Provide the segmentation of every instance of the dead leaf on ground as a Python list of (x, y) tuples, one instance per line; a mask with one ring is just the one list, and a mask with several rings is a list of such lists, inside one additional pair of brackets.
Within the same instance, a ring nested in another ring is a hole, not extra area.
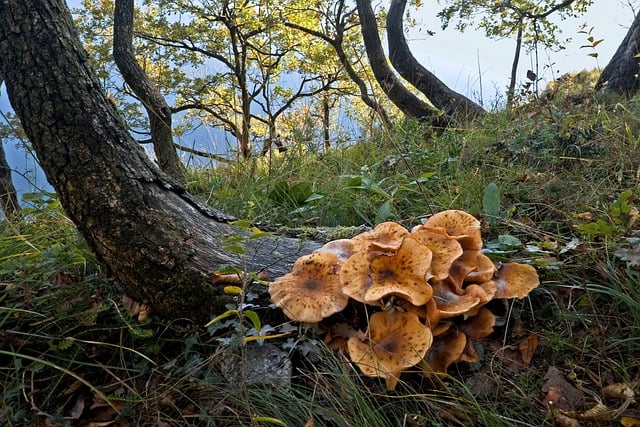
[(621, 423), (623, 427), (640, 427), (640, 419), (638, 419), (630, 417), (623, 417), (620, 419), (620, 423)]
[(538, 333), (532, 333), (519, 344), (518, 348), (520, 352), (523, 362), (525, 366), (530, 366), (534, 354), (538, 346), (539, 342), (538, 337)]
[(554, 425), (560, 427), (580, 427), (580, 423), (577, 420), (562, 414), (563, 413), (555, 413), (553, 418), (554, 420)]
[(635, 394), (631, 385), (627, 383), (615, 383), (604, 387), (602, 390), (604, 396), (608, 398), (629, 400), (635, 398)]
[(544, 377), (546, 381), (541, 390), (545, 393), (545, 401), (551, 406), (566, 411), (572, 411), (583, 405), (583, 399), (581, 393), (564, 378), (562, 374), (557, 368), (550, 366)]

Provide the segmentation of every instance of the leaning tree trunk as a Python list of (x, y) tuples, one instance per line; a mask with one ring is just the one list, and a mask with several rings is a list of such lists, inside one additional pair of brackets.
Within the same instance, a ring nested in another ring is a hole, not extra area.
[(610, 61), (603, 70), (596, 84), (596, 90), (603, 89), (609, 91), (613, 91), (628, 97), (635, 95), (640, 87), (640, 82), (639, 77), (640, 71), (638, 54), (640, 53), (640, 12), (635, 18), (625, 37)]
[(116, 0), (114, 11), (113, 38), (113, 53), (114, 59), (125, 81), (144, 105), (149, 119), (150, 131), (156, 157), (159, 165), (162, 170), (181, 182), (185, 180), (184, 170), (173, 143), (172, 122), (172, 112), (161, 93), (137, 62), (133, 50), (133, 30), (134, 0)]
[(103, 91), (75, 30), (70, 13), (63, 0), (1, 0), (0, 8), (0, 73), (4, 76), (10, 101), (67, 213), (99, 257), (108, 267), (130, 297), (149, 304), (161, 315), (170, 318), (190, 318), (202, 323), (227, 302), (220, 287), (211, 283), (210, 274), (222, 265), (236, 266), (246, 271), (266, 271), (273, 277), (284, 273), (297, 255), (311, 250), (292, 239), (253, 239), (242, 257), (225, 249), (225, 236), (236, 235), (238, 231), (227, 223), (231, 217), (198, 204), (180, 185), (158, 169), (129, 135), (119, 115)]
[(486, 111), (468, 98), (452, 90), (432, 73), (422, 66), (413, 55), (404, 36), (403, 19), (407, 0), (392, 0), (387, 16), (387, 33), (390, 61), (397, 72), (418, 90), (424, 94), (435, 107), (445, 112), (448, 116), (464, 122), (483, 115)]
[(10, 219), (18, 217), (20, 210), (16, 190), (13, 184), (11, 174), (11, 170), (7, 162), (3, 144), (0, 140), (0, 205), (5, 218)]
[(387, 59), (381, 44), (375, 16), (370, 0), (357, 0), (358, 14), (360, 18), (361, 29), (366, 50), (373, 73), (376, 79), (385, 93), (389, 98), (406, 116), (416, 118), (438, 120), (438, 111), (433, 107), (419, 98), (404, 86), (388, 64)]
[[(2, 211), (6, 219), (14, 218), (19, 215), (20, 208), (16, 190), (14, 186), (11, 174), (11, 170), (7, 161), (3, 143), (0, 139), (0, 204)], [(2, 85), (3, 79), (0, 74), (0, 86)]]

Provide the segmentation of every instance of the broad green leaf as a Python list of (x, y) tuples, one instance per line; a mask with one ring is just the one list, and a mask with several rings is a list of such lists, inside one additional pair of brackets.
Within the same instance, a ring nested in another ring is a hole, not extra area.
[(253, 325), (253, 327), (257, 330), (259, 333), (262, 327), (261, 322), (258, 315), (255, 311), (251, 310), (247, 310), (243, 312), (243, 316), (249, 319)]
[(488, 218), (490, 223), (493, 223), (500, 214), (500, 191), (498, 186), (495, 182), (491, 182), (485, 187), (482, 200), (483, 210), (485, 214)]

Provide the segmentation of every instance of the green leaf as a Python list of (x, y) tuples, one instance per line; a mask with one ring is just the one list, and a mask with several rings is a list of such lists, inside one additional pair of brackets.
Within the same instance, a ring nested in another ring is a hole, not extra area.
[(258, 315), (255, 311), (249, 310), (243, 312), (243, 315), (250, 320), (256, 330), (256, 331), (260, 332), (261, 328), (262, 328), (261, 323), (261, 322)]
[(386, 200), (388, 201), (384, 202), (378, 210), (377, 215), (375, 221), (378, 223), (383, 222), (389, 218), (392, 214), (392, 207), (391, 200)]
[(508, 249), (513, 248), (517, 248), (522, 246), (522, 242), (517, 238), (515, 236), (509, 235), (499, 235), (498, 237), (498, 241), (502, 246), (503, 248)]
[(220, 315), (216, 317), (207, 323), (205, 326), (207, 328), (224, 319), (231, 316), (237, 316), (239, 312), (238, 311), (237, 309), (231, 309), (233, 310), (228, 310)]
[(246, 251), (244, 247), (237, 245), (225, 245), (224, 248), (226, 250), (233, 253), (240, 255), (245, 255), (246, 253)]
[(584, 235), (591, 239), (599, 236), (601, 237), (614, 235), (616, 229), (614, 225), (606, 221), (600, 219), (595, 222), (575, 225), (577, 226), (574, 227)]
[(269, 423), (279, 425), (285, 427), (287, 426), (287, 424), (277, 418), (257, 416), (252, 418), (252, 422), (257, 424), (264, 423)]
[(498, 186), (495, 182), (491, 182), (485, 187), (482, 201), (483, 209), (484, 214), (488, 217), (490, 223), (494, 223), (498, 217), (500, 213), (500, 191)]

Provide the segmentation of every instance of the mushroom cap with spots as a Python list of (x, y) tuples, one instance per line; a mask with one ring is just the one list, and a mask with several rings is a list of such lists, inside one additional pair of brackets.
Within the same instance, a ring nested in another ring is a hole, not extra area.
[(429, 377), (440, 374), (445, 374), (449, 366), (453, 363), (457, 361), (465, 349), (467, 342), (467, 336), (454, 327), (449, 329), (444, 333), (434, 338), (432, 345), (427, 353), (425, 360), (421, 363), (422, 373)]
[(493, 262), (489, 257), (482, 253), (478, 253), (476, 261), (476, 269), (468, 273), (464, 280), (466, 282), (480, 283), (489, 281), (493, 278), (494, 274), (497, 270), (496, 266)]
[(283, 310), (284, 314), (291, 320), (302, 322), (318, 322), (323, 319), (343, 310), (347, 306), (348, 296), (342, 293), (339, 273), (340, 269), (338, 259), (334, 253), (314, 253), (298, 258), (294, 263), (291, 272), (273, 281), (269, 286), (269, 293), (274, 304)]
[(383, 298), (393, 296), (402, 298), (416, 306), (423, 306), (432, 297), (432, 290), (426, 279), (430, 266), (432, 255), (431, 250), (409, 237), (405, 237), (397, 251), (393, 255), (377, 252), (361, 252), (354, 255), (343, 265), (340, 275), (344, 293), (357, 300), (365, 303), (378, 305)]
[(444, 233), (440, 232), (436, 229), (425, 228), (421, 228), (410, 234), (410, 237), (414, 239), (419, 243), (427, 247), (432, 253), (431, 265), (428, 278), (433, 277), (437, 280), (444, 280), (449, 274), (450, 269), (455, 260), (459, 258), (463, 253), (462, 247), (458, 241)]
[(332, 253), (336, 255), (340, 263), (343, 263), (350, 257), (360, 249), (351, 239), (338, 239), (336, 240), (330, 241), (325, 244), (321, 247), (315, 250), (314, 253)]
[(462, 255), (454, 261), (449, 271), (449, 277), (455, 285), (457, 292), (461, 293), (464, 280), (471, 272), (477, 269), (478, 255), (480, 254), (480, 250), (464, 250)]
[(493, 282), (488, 282), (480, 285), (472, 284), (462, 289), (462, 294), (458, 294), (454, 284), (448, 279), (443, 281), (436, 281), (432, 284), (433, 292), (433, 297), (442, 318), (449, 318), (465, 314), (468, 315), (474, 315), (477, 311), (476, 309), (485, 304), (492, 299), (495, 288)]
[(392, 312), (381, 311), (373, 314), (370, 319), (367, 331), (361, 337), (355, 336), (351, 337), (348, 342), (349, 357), (360, 369), (362, 373), (368, 376), (385, 378), (388, 390), (394, 390), (397, 383), (399, 375), (407, 369), (416, 365), (422, 361), (433, 340), (430, 329), (421, 322), (415, 314), (396, 311)]
[(432, 227), (443, 228), (448, 235), (458, 240), (465, 250), (478, 250), (482, 248), (482, 241), (480, 223), (474, 216), (466, 212), (459, 210), (446, 210), (435, 214), (428, 218), (426, 222), (418, 228)]
[(398, 249), (402, 243), (404, 237), (410, 233), (405, 227), (397, 223), (388, 221), (378, 224), (371, 230), (355, 236), (351, 239), (355, 245), (361, 248), (370, 250), (387, 252), (388, 251), (394, 251)]
[(503, 263), (495, 274), (494, 280), (497, 290), (494, 297), (499, 299), (504, 298), (516, 298), (521, 299), (527, 296), (530, 292), (540, 284), (538, 274), (534, 267), (526, 264), (512, 263)]

